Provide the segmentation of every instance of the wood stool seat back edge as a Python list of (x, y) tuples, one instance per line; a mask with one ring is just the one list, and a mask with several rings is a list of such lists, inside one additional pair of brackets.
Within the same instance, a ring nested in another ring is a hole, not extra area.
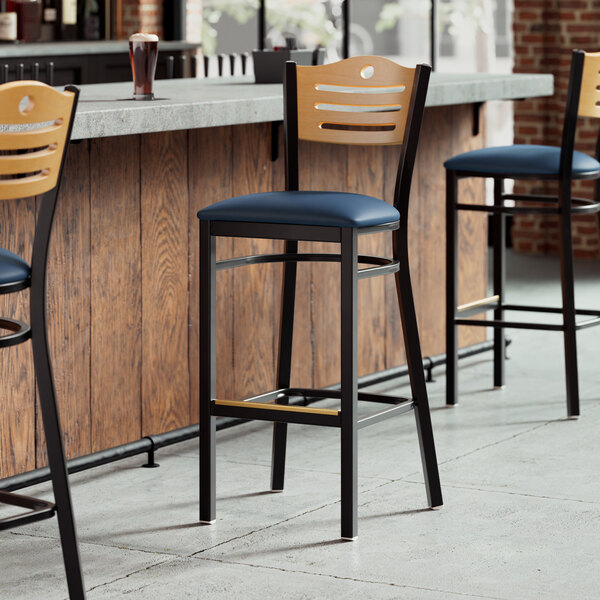
[(56, 187), (62, 165), (67, 138), (70, 132), (71, 120), (76, 94), (71, 89), (62, 92), (36, 81), (15, 81), (0, 86), (0, 124), (5, 130), (0, 132), (0, 177), (0, 200), (30, 197), (46, 193)]

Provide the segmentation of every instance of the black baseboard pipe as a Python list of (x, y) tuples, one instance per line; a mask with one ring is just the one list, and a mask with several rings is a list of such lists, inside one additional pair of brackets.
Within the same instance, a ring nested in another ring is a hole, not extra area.
[[(141, 454), (148, 454), (148, 460), (143, 467), (157, 467), (158, 465), (154, 460), (154, 452), (161, 448), (198, 437), (199, 426), (196, 424), (159, 434), (147, 436), (139, 440), (72, 459), (67, 462), (68, 472), (72, 474)], [(7, 491), (12, 491), (51, 480), (48, 466), (0, 480), (0, 490)], [(359, 387), (362, 388), (389, 381), (408, 375), (408, 367), (405, 365), (365, 376), (359, 378)], [(459, 359), (470, 357), (493, 349), (493, 341), (486, 341), (458, 350)], [(426, 372), (428, 381), (432, 381), (432, 368), (445, 364), (445, 354), (424, 358), (423, 365)], [(223, 417), (217, 420), (217, 430), (223, 430), (249, 421), (249, 420)], [(305, 398), (291, 404), (307, 405), (322, 399), (318, 398)], [(506, 339), (506, 347), (510, 344), (512, 340)], [(332, 385), (331, 389), (340, 388)]]

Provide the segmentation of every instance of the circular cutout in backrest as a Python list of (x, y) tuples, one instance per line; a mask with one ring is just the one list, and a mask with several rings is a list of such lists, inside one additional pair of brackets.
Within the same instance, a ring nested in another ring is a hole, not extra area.
[(19, 105), (19, 110), (23, 115), (29, 114), (33, 110), (34, 106), (34, 102), (31, 97), (26, 95), (20, 100)]
[(363, 79), (370, 79), (374, 74), (374, 67), (371, 65), (366, 65), (361, 68), (360, 73), (360, 74)]

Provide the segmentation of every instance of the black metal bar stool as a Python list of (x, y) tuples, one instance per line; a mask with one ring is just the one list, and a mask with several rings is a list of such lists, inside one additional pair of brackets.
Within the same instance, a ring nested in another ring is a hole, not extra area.
[[(452, 405), (457, 403), (457, 325), (494, 327), (494, 386), (501, 387), (505, 384), (504, 328), (517, 328), (563, 332), (565, 352), (567, 413), (570, 418), (580, 415), (577, 364), (576, 331), (600, 324), (600, 310), (580, 310), (575, 308), (571, 215), (598, 213), (600, 209), (597, 193), (594, 201), (572, 197), (571, 188), (574, 179), (600, 179), (600, 143), (595, 158), (573, 150), (578, 116), (600, 117), (600, 53), (592, 54), (573, 50), (561, 146), (518, 145), (486, 148), (469, 152), (453, 157), (445, 163), (447, 173), (446, 204), (447, 228), (447, 261), (446, 266), (447, 288), (446, 316), (447, 374), (447, 404)], [(529, 306), (505, 303), (505, 222), (506, 214), (556, 214), (559, 221), (559, 248), (563, 307)], [(493, 296), (457, 307), (457, 215), (460, 210), (484, 211), (492, 215), (493, 237)], [(494, 182), (494, 206), (473, 205), (459, 202), (457, 196), (457, 181), (465, 177), (493, 178)], [(511, 194), (504, 193), (504, 179), (556, 181), (556, 196)], [(562, 315), (562, 324), (505, 320), (505, 311), (523, 311)], [(495, 311), (492, 320), (472, 319), (474, 315), (491, 310)], [(515, 201), (527, 201), (527, 205), (513, 205)], [(576, 322), (577, 315), (586, 316), (584, 320)]]
[(4, 249), (0, 249), (0, 294), (7, 294), (30, 288), (30, 325), (12, 319), (0, 319), (0, 327), (11, 332), (0, 338), (0, 347), (4, 348), (31, 340), (36, 377), (51, 476), (55, 499), (54, 503), (0, 490), (0, 502), (29, 510), (0, 520), (0, 531), (28, 523), (57, 516), (70, 598), (79, 600), (85, 597), (64, 452), (48, 347), (46, 325), (46, 264), (53, 218), (66, 154), (80, 90), (70, 85), (60, 92), (42, 83), (33, 81), (19, 81), (0, 85), (0, 121), (6, 129), (0, 133), (0, 201), (37, 196), (41, 199), (36, 225), (31, 266), (19, 256)]
[[(411, 180), (430, 72), (425, 64), (409, 70), (381, 57), (357, 57), (326, 66), (298, 67), (292, 61), (286, 64), (284, 90), (286, 162), (286, 192), (261, 193), (224, 200), (200, 211), (200, 450), (200, 520), (207, 523), (215, 520), (215, 416), (275, 421), (271, 490), (283, 490), (287, 423), (298, 423), (341, 428), (341, 537), (351, 540), (357, 536), (357, 445), (358, 429), (414, 409), (430, 507), (441, 506), (442, 500), (408, 261), (407, 220)], [(282, 313), (278, 362), (277, 389), (242, 401), (215, 399), (215, 271), (266, 262), (284, 262)], [(291, 361), (297, 261), (340, 261), (341, 281), (341, 391), (290, 388)], [(405, 398), (359, 393), (357, 383), (357, 296), (359, 279), (391, 273), (395, 275), (413, 398)], [(298, 164), (298, 139), (332, 143), (367, 145), (402, 144), (393, 206), (375, 197), (339, 192), (299, 191)], [(286, 240), (284, 254), (251, 256), (215, 262), (215, 240), (217, 236), (250, 237)], [(387, 231), (393, 234), (393, 259), (358, 255), (358, 235)], [(341, 254), (299, 254), (298, 240), (340, 243)], [(289, 405), (289, 398), (299, 396), (340, 399), (341, 410)], [(390, 404), (383, 410), (359, 419), (357, 401)], [(359, 263), (371, 266), (359, 270)]]

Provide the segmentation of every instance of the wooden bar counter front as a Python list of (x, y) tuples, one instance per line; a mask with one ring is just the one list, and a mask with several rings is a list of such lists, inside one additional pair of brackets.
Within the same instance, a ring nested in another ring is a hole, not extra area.
[[(230, 196), (284, 188), (281, 131), (278, 158), (273, 161), (271, 122), (229, 125), (84, 139), (70, 146), (50, 249), (48, 319), (59, 406), (68, 458), (82, 455), (197, 422), (198, 358), (198, 209)], [(424, 356), (444, 353), (444, 159), (483, 145), (483, 134), (473, 135), (473, 108), (472, 104), (430, 107), (425, 114), (413, 186), (410, 221), (411, 266)], [(275, 363), (281, 289), (281, 265), (256, 265), (237, 278), (228, 270), (218, 273), (217, 368), (218, 398), (241, 399), (275, 385)], [(292, 383), (319, 388), (339, 382), (339, 330), (330, 298), (339, 296), (339, 269), (336, 264), (299, 265), (298, 308), (294, 344)], [(0, 478), (45, 466), (30, 345), (3, 350), (0, 360), (0, 447)], [(398, 147), (352, 148), (305, 143), (302, 147), (300, 186), (306, 189), (342, 189), (392, 199)], [(359, 376), (382, 371), (404, 363), (404, 349), (391, 342), (403, 338), (395, 328), (400, 328), (393, 278), (376, 278), (360, 282)], [(487, 282), (487, 217), (474, 214), (460, 222), (461, 303), (485, 295)], [(0, 203), (0, 245), (28, 258), (31, 252), (33, 224), (36, 217), (36, 198)], [(282, 242), (229, 239), (218, 248), (218, 258), (280, 249)], [(25, 318), (26, 290), (20, 299), (1, 298), (0, 315)], [(386, 254), (382, 238), (370, 235), (360, 253)], [(484, 340), (482, 331), (462, 330), (461, 347)], [(483, 189), (478, 181), (460, 192), (483, 202)], [(336, 165), (335, 170), (320, 168), (325, 162)]]

